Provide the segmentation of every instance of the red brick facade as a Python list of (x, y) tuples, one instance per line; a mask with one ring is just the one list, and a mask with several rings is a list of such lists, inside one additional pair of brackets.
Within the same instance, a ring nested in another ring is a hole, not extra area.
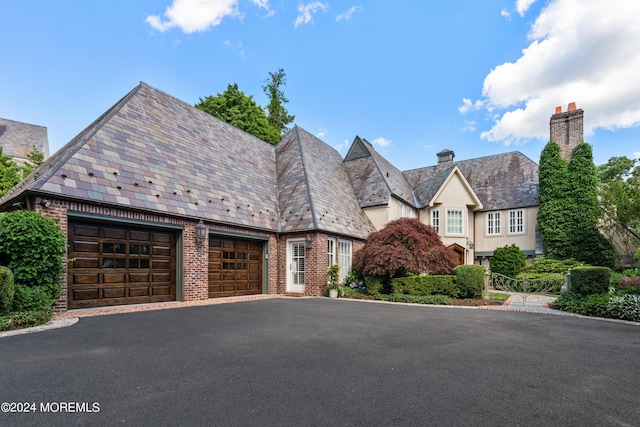
[[(182, 262), (182, 293), (178, 292), (176, 299), (186, 301), (195, 301), (208, 299), (208, 269), (209, 243), (208, 239), (198, 244), (195, 238), (195, 227), (198, 221), (94, 205), (56, 200), (51, 200), (47, 207), (40, 206), (41, 198), (36, 198), (33, 202), (36, 211), (47, 217), (58, 221), (59, 228), (67, 235), (70, 213), (99, 215), (98, 220), (108, 221), (109, 216), (115, 220), (128, 219), (159, 227), (165, 225), (182, 226), (182, 258), (177, 261)], [(264, 240), (266, 247), (262, 268), (267, 271), (268, 282), (265, 286), (268, 294), (287, 294), (287, 244), (290, 239), (302, 239), (311, 238), (311, 244), (305, 253), (305, 296), (322, 296), (327, 280), (325, 274), (328, 267), (327, 246), (328, 239), (338, 237), (320, 233), (278, 235), (271, 233), (215, 224), (207, 224), (207, 231), (211, 234), (230, 234)], [(68, 278), (66, 272), (61, 281), (61, 293), (56, 310), (67, 311)], [(352, 241), (352, 247), (354, 252), (364, 244), (359, 241)], [(66, 267), (68, 260), (65, 254), (63, 261)]]

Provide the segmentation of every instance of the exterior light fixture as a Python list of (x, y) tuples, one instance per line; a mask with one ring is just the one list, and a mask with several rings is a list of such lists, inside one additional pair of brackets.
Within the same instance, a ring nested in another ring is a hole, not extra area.
[(39, 204), (44, 208), (48, 208), (51, 204), (51, 201), (48, 199), (42, 199)]
[(198, 224), (195, 227), (195, 238), (197, 243), (200, 244), (204, 241), (207, 236), (207, 230), (205, 225), (201, 219)]
[(305, 240), (305, 247), (306, 249), (310, 249), (311, 248), (312, 240), (311, 235), (307, 234)]

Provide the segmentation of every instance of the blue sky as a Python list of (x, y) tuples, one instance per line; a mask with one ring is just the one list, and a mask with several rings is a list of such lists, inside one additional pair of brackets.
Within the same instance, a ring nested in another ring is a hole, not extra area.
[(148, 0), (140, 1), (2, 0), (0, 83), (0, 117), (46, 126), (52, 153), (63, 146), (142, 80), (192, 105), (201, 97), (222, 93), (231, 82), (264, 106), (268, 102), (261, 88), (271, 71), (286, 70), (288, 110), (297, 117), (294, 122), (338, 149), (344, 155), (356, 135), (366, 138), (401, 171), (434, 164), (437, 152), (447, 148), (456, 152), (456, 161), (518, 149), (536, 162), (549, 135), (549, 118), (556, 108), (574, 102), (585, 111), (585, 139), (593, 145), (596, 165), (606, 162), (611, 156), (640, 157), (640, 15), (640, 2), (624, 0), (460, 0), (454, 4), (428, 0), (385, 1), (193, 0)]

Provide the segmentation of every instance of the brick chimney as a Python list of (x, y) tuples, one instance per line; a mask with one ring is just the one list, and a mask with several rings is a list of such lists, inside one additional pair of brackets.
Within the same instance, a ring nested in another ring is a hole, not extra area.
[(556, 107), (556, 112), (551, 116), (550, 123), (550, 140), (555, 142), (561, 147), (561, 155), (564, 160), (569, 162), (572, 156), (574, 148), (583, 141), (583, 109), (577, 109), (575, 102), (571, 102), (566, 112), (562, 112), (562, 107)]

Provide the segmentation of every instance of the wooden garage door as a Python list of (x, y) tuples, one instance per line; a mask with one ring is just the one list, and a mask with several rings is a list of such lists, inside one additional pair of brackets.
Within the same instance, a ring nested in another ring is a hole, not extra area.
[(68, 277), (69, 281), (68, 308), (80, 308), (171, 301), (176, 299), (176, 237), (174, 232), (160, 231), (148, 229), (75, 222), (69, 225), (69, 258), (73, 261), (69, 263)]
[(263, 243), (258, 241), (228, 239), (210, 236), (209, 243), (209, 273), (208, 277), (209, 285), (209, 298), (231, 296), (258, 294), (262, 293), (262, 251)]

